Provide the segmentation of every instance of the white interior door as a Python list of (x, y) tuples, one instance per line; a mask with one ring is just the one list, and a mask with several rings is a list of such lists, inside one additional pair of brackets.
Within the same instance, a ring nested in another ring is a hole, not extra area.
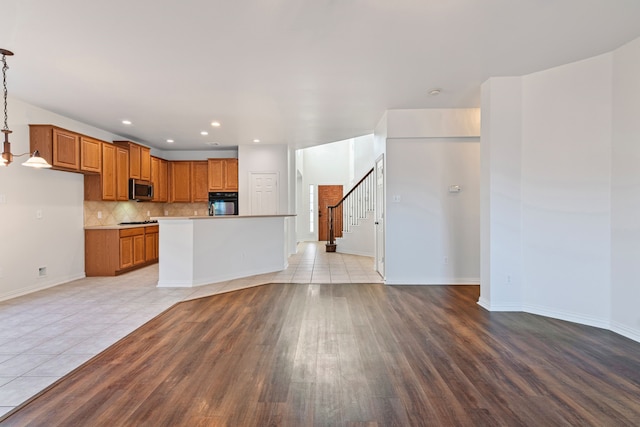
[(278, 196), (278, 172), (259, 173), (251, 172), (250, 175), (250, 215), (274, 215), (278, 214), (279, 197)]
[(375, 217), (375, 252), (376, 256), (375, 263), (377, 272), (384, 278), (385, 245), (384, 244), (384, 211), (385, 207), (384, 192), (384, 155), (376, 160), (375, 168), (376, 180), (376, 194)]

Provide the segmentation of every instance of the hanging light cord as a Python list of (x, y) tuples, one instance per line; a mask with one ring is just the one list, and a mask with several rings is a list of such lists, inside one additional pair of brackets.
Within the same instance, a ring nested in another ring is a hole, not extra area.
[(4, 53), (2, 56), (3, 68), (2, 66), (3, 78), (4, 103), (4, 126), (3, 130), (8, 130), (8, 122), (7, 101), (7, 91), (6, 72), (8, 68), (6, 61), (6, 57)]

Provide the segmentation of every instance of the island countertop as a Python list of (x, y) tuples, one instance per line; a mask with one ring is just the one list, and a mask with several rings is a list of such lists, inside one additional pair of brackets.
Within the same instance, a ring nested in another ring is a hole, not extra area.
[(284, 217), (292, 217), (297, 215), (295, 214), (281, 214), (279, 215), (225, 215), (203, 216), (171, 216), (153, 217), (150, 219), (159, 221), (164, 220), (198, 220), (221, 219), (232, 219), (255, 218), (261, 218)]

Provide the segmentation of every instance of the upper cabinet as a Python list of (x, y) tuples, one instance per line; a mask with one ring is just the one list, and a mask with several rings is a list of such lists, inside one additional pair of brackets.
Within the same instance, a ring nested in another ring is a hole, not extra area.
[(83, 135), (50, 125), (30, 124), (30, 152), (38, 150), (41, 156), (51, 164), (53, 169), (84, 173), (99, 173), (101, 169), (102, 153), (101, 147), (102, 141), (87, 137)]
[(151, 157), (151, 182), (153, 186), (153, 197), (152, 201), (157, 202), (168, 202), (168, 163), (166, 160), (155, 157)]
[(80, 170), (86, 172), (100, 173), (102, 170), (102, 142), (92, 138), (84, 136), (80, 136)]
[(238, 191), (238, 160), (225, 158), (226, 159), (208, 159), (208, 191)]
[(117, 145), (126, 148), (129, 152), (129, 178), (139, 179), (147, 181), (151, 181), (151, 157), (149, 148), (130, 141), (113, 141)]
[(100, 201), (124, 201), (128, 200), (128, 187), (129, 151), (116, 145), (105, 142), (101, 144), (102, 164), (101, 173), (98, 175), (85, 175), (84, 191), (85, 195), (85, 200)]
[(208, 161), (191, 161), (191, 202), (208, 202)]
[(191, 161), (171, 161), (169, 164), (169, 202), (180, 202), (191, 203)]

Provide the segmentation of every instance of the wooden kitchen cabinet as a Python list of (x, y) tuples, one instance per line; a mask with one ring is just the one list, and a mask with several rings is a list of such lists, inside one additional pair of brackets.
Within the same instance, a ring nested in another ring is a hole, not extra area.
[(208, 161), (191, 161), (191, 202), (208, 202)]
[(170, 192), (169, 202), (180, 202), (191, 203), (191, 161), (171, 161), (169, 164), (169, 194)]
[(114, 141), (114, 144), (127, 149), (129, 152), (129, 168), (128, 175), (129, 178), (138, 179), (146, 181), (151, 181), (151, 162), (150, 149), (130, 141)]
[(128, 269), (128, 268), (142, 264), (145, 262), (145, 234), (144, 227), (124, 229), (119, 230), (119, 246), (120, 250), (119, 259), (119, 264), (120, 270)]
[(129, 200), (129, 173), (130, 165), (129, 151), (121, 147), (116, 147), (116, 201), (125, 201)]
[(30, 129), (30, 152), (38, 150), (41, 156), (52, 165), (52, 169), (89, 174), (100, 174), (102, 169), (102, 147), (103, 141), (51, 125), (31, 124)]
[(53, 169), (80, 172), (80, 135), (51, 125), (29, 125), (30, 129), (30, 152), (37, 150), (44, 159), (51, 164)]
[(151, 182), (153, 186), (153, 191), (154, 193), (152, 201), (157, 202), (168, 202), (168, 163), (166, 160), (155, 157), (151, 157)]
[(145, 228), (145, 262), (152, 262), (158, 260), (159, 256), (159, 228), (156, 224), (156, 226), (149, 226)]
[(208, 159), (208, 191), (238, 191), (238, 159), (228, 159)]
[(128, 200), (128, 172), (129, 166), (128, 157), (130, 153), (125, 149), (106, 142), (101, 144), (102, 170), (99, 175), (85, 175), (84, 180), (84, 199), (88, 201), (124, 201)]
[(114, 276), (158, 261), (158, 253), (159, 229), (157, 225), (117, 229), (85, 229), (85, 273), (88, 277), (95, 276)]
[(93, 173), (101, 173), (102, 169), (102, 142), (96, 139), (84, 136), (80, 136), (80, 170), (84, 172)]

